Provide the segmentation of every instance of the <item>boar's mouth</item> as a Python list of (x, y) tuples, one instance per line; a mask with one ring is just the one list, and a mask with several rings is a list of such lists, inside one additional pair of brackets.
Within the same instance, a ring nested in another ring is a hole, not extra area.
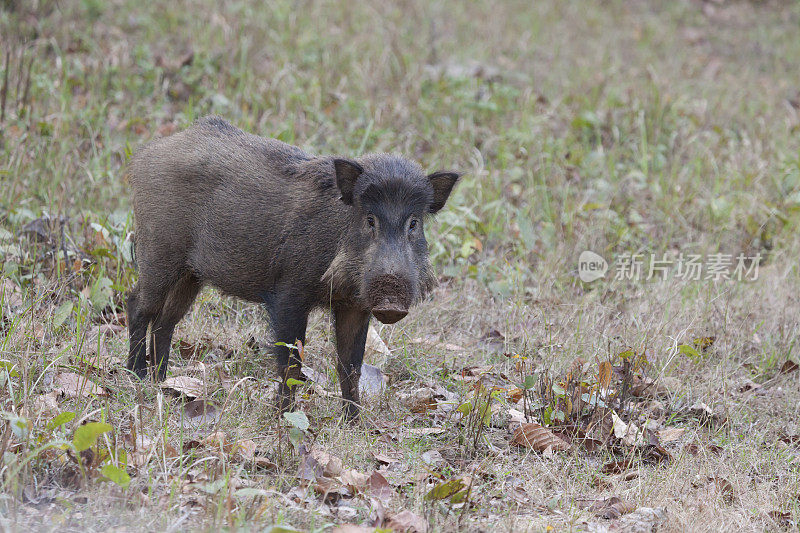
[(385, 275), (372, 280), (369, 284), (367, 292), (367, 298), (372, 314), (381, 322), (385, 324), (393, 324), (407, 315), (412, 300), (410, 283), (399, 276)]

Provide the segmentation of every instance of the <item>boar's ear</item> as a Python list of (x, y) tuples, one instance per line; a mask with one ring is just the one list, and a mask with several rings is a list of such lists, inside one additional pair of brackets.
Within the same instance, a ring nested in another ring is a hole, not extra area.
[(435, 213), (443, 208), (453, 188), (459, 177), (459, 174), (452, 172), (436, 172), (427, 176), (433, 187), (434, 194), (432, 203), (429, 207), (429, 213)]
[(341, 194), (341, 198), (344, 203), (351, 206), (353, 202), (353, 194), (356, 180), (363, 172), (363, 167), (354, 161), (346, 159), (336, 159), (333, 161), (336, 174), (336, 182)]

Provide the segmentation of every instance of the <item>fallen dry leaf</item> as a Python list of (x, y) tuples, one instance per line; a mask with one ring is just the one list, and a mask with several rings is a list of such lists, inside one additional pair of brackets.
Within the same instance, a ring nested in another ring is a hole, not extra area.
[(789, 374), (795, 372), (800, 369), (800, 365), (796, 362), (790, 359), (787, 359), (780, 369), (780, 374)]
[(371, 324), (368, 329), (368, 333), (365, 348), (365, 359), (370, 360), (376, 367), (384, 367), (391, 356), (391, 352), (380, 336)]
[(178, 340), (178, 348), (181, 358), (188, 360), (192, 359), (202, 351), (206, 351), (210, 350), (210, 345), (202, 341), (196, 342), (190, 342), (183, 339)]
[(10, 279), (3, 277), (0, 286), (0, 296), (2, 296), (2, 300), (12, 311), (22, 306), (24, 302), (22, 290), (12, 281)]
[(435, 397), (434, 389), (428, 387), (424, 387), (413, 391), (398, 395), (398, 401), (413, 413), (424, 413), (430, 410), (436, 409), (438, 402)]
[(514, 432), (511, 442), (514, 445), (528, 447), (537, 451), (544, 452), (545, 450), (564, 451), (571, 449), (571, 445), (566, 442), (557, 436), (550, 430), (536, 423), (526, 423), (520, 425)]
[(380, 394), (386, 387), (389, 380), (388, 376), (381, 371), (378, 367), (366, 364), (362, 364), (361, 373), (361, 377), (359, 381), (359, 391), (363, 399), (366, 396), (375, 396)]
[(428, 528), (426, 520), (422, 517), (408, 510), (404, 510), (397, 514), (389, 516), (384, 526), (394, 531), (406, 533), (427, 533)]
[(619, 439), (625, 444), (631, 446), (635, 446), (643, 444), (645, 440), (644, 432), (632, 422), (626, 424), (619, 416), (612, 412), (611, 416), (612, 416), (614, 431), (614, 436)]
[(344, 470), (342, 460), (338, 457), (332, 455), (318, 447), (314, 445), (310, 452), (311, 455), (323, 469), (322, 476), (333, 477), (341, 475)]
[(200, 446), (208, 448), (211, 450), (222, 452), (229, 455), (233, 451), (235, 446), (234, 443), (229, 440), (226, 433), (222, 431), (217, 431), (209, 435), (199, 441)]
[(736, 498), (735, 490), (732, 484), (724, 478), (717, 476), (697, 476), (692, 483), (693, 487), (701, 489), (705, 493), (704, 498), (710, 498), (719, 497), (727, 504), (733, 503)]
[(273, 470), (277, 469), (277, 465), (266, 456), (258, 447), (254, 441), (247, 439), (245, 440), (237, 441), (235, 451), (238, 456), (245, 460), (250, 462), (256, 466), (264, 469)]
[(614, 419), (612, 415), (613, 411), (607, 408), (597, 408), (593, 414), (588, 424), (585, 434), (587, 439), (598, 441), (601, 446), (607, 443), (614, 431)]
[(662, 398), (670, 396), (671, 393), (669, 388), (660, 382), (657, 381), (650, 378), (643, 378), (635, 375), (630, 386), (630, 393), (634, 396), (645, 398)]
[(184, 395), (190, 400), (198, 398), (203, 395), (204, 387), (203, 381), (197, 378), (188, 376), (176, 376), (165, 379), (160, 385), (161, 389), (172, 393), (179, 396)]
[(657, 432), (659, 440), (663, 443), (673, 442), (678, 440), (682, 437), (685, 432), (685, 428), (666, 428)]
[(59, 405), (57, 401), (58, 395), (58, 391), (52, 391), (45, 394), (36, 395), (32, 399), (30, 410), (30, 414), (32, 418), (39, 417), (37, 416), (47, 417), (55, 415), (59, 409)]
[(352, 489), (354, 493), (357, 492), (362, 492), (367, 486), (369, 476), (353, 469), (347, 469), (339, 475), (339, 480), (345, 485)]
[(400, 461), (400, 453), (397, 457), (386, 454), (372, 452), (373, 457), (375, 458), (378, 463), (383, 464), (391, 464), (396, 463)]
[(611, 382), (612, 374), (612, 364), (608, 361), (604, 361), (599, 364), (598, 374), (598, 378), (597, 382), (599, 387), (604, 390), (608, 390)]
[(636, 509), (636, 505), (626, 501), (616, 496), (607, 498), (595, 499), (576, 500), (577, 505), (588, 510), (601, 518), (610, 519), (616, 519), (623, 515), (630, 513)]
[(736, 497), (734, 488), (732, 484), (724, 478), (717, 476), (713, 476), (709, 478), (714, 484), (717, 493), (722, 497), (723, 501), (729, 504), (733, 503)]
[(511, 387), (506, 393), (507, 398), (512, 402), (516, 403), (523, 399), (524, 392), (521, 388), (517, 387)]
[(792, 513), (789, 511), (785, 511), (773, 510), (765, 514), (765, 518), (773, 522), (781, 528), (788, 530), (792, 526), (797, 524), (793, 524), (792, 517)]
[(303, 454), (301, 458), (296, 477), (301, 480), (314, 482), (319, 478), (323, 477), (323, 468), (316, 459), (315, 459), (309, 454)]
[(205, 426), (210, 426), (216, 424), (221, 418), (222, 413), (218, 410), (216, 405), (211, 401), (203, 399), (197, 399), (187, 402), (183, 407), (183, 417), (181, 421), (183, 426), (195, 429)]
[(619, 474), (624, 472), (636, 465), (637, 461), (634, 457), (627, 457), (627, 458), (620, 460), (611, 461), (603, 465), (601, 472), (605, 474)]
[(380, 472), (374, 471), (367, 479), (367, 488), (370, 495), (380, 501), (383, 505), (387, 505), (390, 500), (397, 494), (384, 476)]
[(85, 376), (70, 372), (63, 372), (55, 375), (54, 380), (55, 390), (64, 395), (71, 398), (99, 396), (107, 396), (107, 392), (104, 388), (90, 380)]

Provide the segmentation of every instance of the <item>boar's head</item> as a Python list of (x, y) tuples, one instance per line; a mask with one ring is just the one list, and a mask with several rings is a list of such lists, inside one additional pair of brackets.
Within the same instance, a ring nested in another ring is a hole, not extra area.
[(421, 299), (435, 284), (435, 277), (430, 266), (423, 225), (426, 218), (440, 210), (444, 205), (458, 178), (458, 174), (451, 172), (437, 172), (426, 175), (418, 164), (399, 156), (383, 154), (372, 154), (355, 161), (346, 159), (334, 159), (333, 164), (342, 201), (351, 207), (348, 227), (337, 256), (326, 275), (332, 282), (346, 272), (347, 284), (353, 288), (378, 320), (389, 325), (405, 317), (411, 305)]

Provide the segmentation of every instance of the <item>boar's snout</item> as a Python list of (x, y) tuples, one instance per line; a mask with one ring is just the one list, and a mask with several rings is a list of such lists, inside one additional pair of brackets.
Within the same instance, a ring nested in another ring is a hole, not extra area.
[(373, 315), (381, 322), (385, 324), (391, 324), (395, 323), (406, 316), (408, 312), (408, 309), (395, 306), (389, 305), (373, 308), (372, 311)]
[(392, 275), (384, 275), (371, 280), (367, 288), (368, 300), (372, 314), (381, 322), (385, 324), (393, 324), (407, 315), (412, 299), (412, 289), (409, 282), (400, 276)]

